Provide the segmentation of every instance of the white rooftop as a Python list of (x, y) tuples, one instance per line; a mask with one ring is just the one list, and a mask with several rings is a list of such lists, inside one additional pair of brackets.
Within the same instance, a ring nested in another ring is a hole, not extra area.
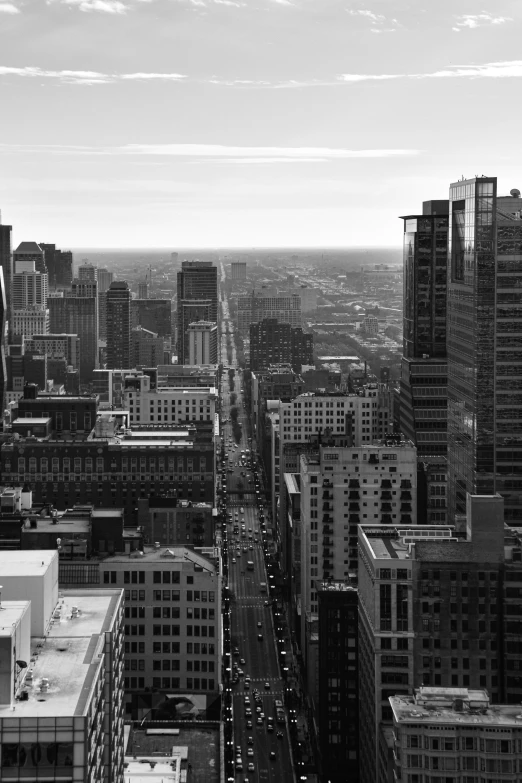
[(8, 550), (0, 552), (0, 582), (2, 576), (31, 577), (40, 577), (46, 573), (56, 555), (56, 550)]

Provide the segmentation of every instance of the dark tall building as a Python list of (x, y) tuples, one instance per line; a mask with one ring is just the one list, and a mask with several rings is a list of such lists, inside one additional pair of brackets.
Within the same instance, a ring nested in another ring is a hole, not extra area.
[(97, 296), (81, 295), (82, 290), (78, 289), (75, 295), (70, 295), (63, 297), (49, 297), (48, 302), (50, 329), (51, 334), (76, 334), (80, 341), (81, 358), (80, 367), (80, 379), (83, 384), (92, 381), (94, 371), (98, 366), (98, 334), (97, 311)]
[(518, 525), (522, 523), (522, 205), (519, 190), (513, 189), (508, 196), (498, 196), (496, 177), (481, 177), (450, 184), (450, 235), (448, 285), (448, 458), (450, 519), (465, 512), (466, 492), (479, 495), (499, 493), (505, 498), (505, 521)]
[(130, 314), (131, 292), (126, 281), (116, 281), (111, 283), (106, 295), (107, 306), (107, 369), (127, 368), (131, 366), (131, 335)]
[(266, 319), (250, 325), (250, 368), (255, 371), (264, 370), (274, 364), (290, 364), (295, 372), (300, 372), (302, 365), (314, 365), (313, 350), (313, 335), (305, 332), (299, 327), (293, 327), (287, 323), (281, 323), (276, 319)]
[(178, 321), (178, 364), (182, 365), (189, 364), (190, 356), (190, 351), (189, 328), (190, 324), (198, 322), (215, 323), (211, 318), (211, 313), (213, 309), (211, 300), (185, 300), (178, 304), (177, 323)]
[(32, 241), (22, 241), (13, 253), (13, 273), (20, 273), (24, 271), (31, 271), (32, 264), (34, 264), (34, 271), (46, 274), (47, 270), (45, 263), (45, 255), (40, 245)]
[(404, 301), (403, 354), (401, 373), (401, 429), (405, 436), (416, 444), (420, 458), (445, 456), (447, 448), (447, 372), (446, 349), (446, 322), (448, 223), (448, 201), (429, 201), (423, 203), (423, 215), (403, 216), (404, 226)]
[(4, 412), (6, 399), (5, 396), (7, 385), (6, 348), (5, 344), (6, 326), (6, 316), (7, 312), (5, 284), (2, 265), (0, 268), (0, 414)]
[[(204, 320), (218, 324), (218, 299), (217, 268), (209, 261), (183, 261), (181, 270), (177, 275), (177, 301), (178, 323), (178, 364), (185, 364), (188, 360), (188, 346), (186, 338), (186, 332), (189, 324), (197, 320)], [(207, 301), (209, 305), (208, 314), (201, 318), (187, 319), (183, 304), (189, 304), (195, 300), (200, 301)]]
[(44, 260), (48, 275), (48, 285), (50, 290), (62, 288), (66, 289), (71, 287), (73, 276), (73, 256), (71, 251), (64, 251), (57, 249), (55, 244), (39, 243), (44, 253)]
[(11, 303), (12, 260), (12, 246), (11, 242), (12, 226), (1, 224), (1, 213), (0, 215), (0, 267), (3, 271), (4, 284), (6, 303), (6, 318), (9, 318)]
[(172, 308), (171, 301), (167, 299), (153, 299), (149, 298), (143, 299), (138, 299), (131, 300), (131, 328), (140, 326), (159, 335), (161, 337), (166, 337), (172, 335)]
[(358, 667), (357, 663), (358, 637), (358, 590), (345, 581), (316, 581), (319, 624), (319, 702), (318, 707), (323, 779), (335, 783), (359, 783), (358, 751)]

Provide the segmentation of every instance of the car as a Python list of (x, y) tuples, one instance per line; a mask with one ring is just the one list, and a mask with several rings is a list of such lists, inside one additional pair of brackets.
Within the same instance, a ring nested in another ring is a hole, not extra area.
[(254, 752), (253, 748), (249, 747), (247, 751), (247, 755), (248, 757), (252, 757), (254, 756)]
[(259, 716), (258, 715), (256, 722), (257, 725), (263, 725), (263, 719)]
[(240, 758), (242, 750), (241, 749), (241, 745), (236, 745), (236, 757)]
[(253, 545), (250, 545), (249, 548), (249, 550), (253, 550)]
[(245, 685), (246, 683), (250, 684), (251, 680), (251, 677), (250, 676), (246, 676), (245, 679)]
[(236, 758), (235, 765), (236, 770), (242, 771), (241, 770), (243, 769), (243, 766), (241, 758)]
[(259, 717), (263, 720), (265, 719), (265, 715), (264, 712), (261, 712), (259, 715)]
[(245, 705), (246, 705), (250, 706), (250, 698), (249, 696), (245, 696), (244, 701)]
[(247, 745), (249, 746), (253, 746), (254, 744), (254, 740), (252, 736), (248, 736), (247, 739)]
[(250, 688), (250, 681), (245, 681), (244, 684), (244, 690), (249, 690)]
[(253, 728), (253, 724), (251, 720), (249, 719), (247, 719), (246, 724), (247, 729), (251, 729)]
[(232, 558), (232, 562), (234, 565), (237, 561), (236, 558)]
[(267, 600), (265, 600), (264, 604), (265, 606), (269, 606), (269, 601)]
[(272, 732), (274, 731), (274, 727), (273, 723), (268, 723), (267, 726), (267, 730), (268, 732)]
[(239, 648), (235, 647), (233, 651), (233, 655), (234, 657), (238, 657), (239, 655)]
[(260, 621), (257, 622), (257, 627), (260, 628), (262, 627), (262, 622)]
[(260, 714), (262, 711), (262, 707), (258, 705), (257, 707), (256, 705), (256, 713)]
[(276, 754), (275, 751), (270, 751), (270, 752), (269, 756), (271, 760), (274, 760), (276, 758)]
[(265, 690), (270, 690), (270, 686), (271, 687), (269, 682), (265, 682), (264, 685)]
[(252, 717), (252, 710), (249, 708), (248, 707), (245, 711), (245, 717), (249, 718)]
[(262, 634), (258, 634), (258, 641), (262, 641), (263, 640), (263, 636)]
[(254, 772), (255, 768), (253, 763), (251, 761), (248, 765), (248, 771), (250, 772)]
[(277, 736), (278, 739), (283, 739), (283, 732), (279, 731), (278, 731), (276, 736)]
[(245, 665), (246, 664), (246, 660), (244, 658), (240, 658), (240, 663), (241, 665)]

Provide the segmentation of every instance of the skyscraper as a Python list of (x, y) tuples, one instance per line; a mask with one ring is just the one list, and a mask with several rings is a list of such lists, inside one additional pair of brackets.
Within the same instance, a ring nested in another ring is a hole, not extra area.
[(250, 325), (250, 368), (255, 371), (267, 369), (271, 364), (286, 363), (291, 364), (294, 371), (300, 372), (303, 365), (313, 365), (314, 361), (313, 354), (313, 335), (302, 331), (302, 327), (293, 327), (287, 323), (281, 323), (275, 318), (268, 318)]
[(449, 201), (424, 201), (422, 215), (411, 215), (400, 218), (404, 221), (404, 270), (403, 355), (401, 373), (400, 415), (402, 433), (417, 445), (419, 457), (444, 457), (447, 449), (447, 413), (446, 310), (447, 287), (446, 283), (448, 220)]
[(99, 339), (106, 340), (106, 293), (113, 281), (114, 274), (105, 268), (98, 268), (97, 271), (98, 295), (98, 311)]
[(12, 253), (11, 238), (12, 226), (2, 224), (1, 219), (1, 212), (0, 215), (0, 267), (3, 271), (4, 285), (6, 301), (6, 317), (9, 318), (11, 295), (12, 263)]
[(97, 281), (97, 275), (98, 269), (93, 265), (88, 263), (84, 263), (78, 267), (78, 278), (81, 280)]
[[(188, 360), (188, 349), (186, 334), (189, 324), (197, 320), (205, 320), (218, 323), (218, 302), (217, 269), (211, 262), (195, 261), (183, 261), (181, 270), (177, 275), (177, 300), (178, 322), (178, 364), (185, 364)], [(189, 304), (195, 300), (201, 301), (205, 299), (209, 304), (208, 314), (202, 318), (192, 318), (188, 321), (182, 305)]]
[(83, 292), (81, 285), (75, 291), (64, 297), (48, 297), (48, 303), (50, 318), (50, 332), (54, 334), (76, 334), (80, 340), (81, 359), (80, 368), (80, 379), (83, 384), (92, 381), (94, 371), (98, 366), (98, 335), (97, 312), (97, 296), (90, 296)]
[(479, 177), (451, 184), (449, 208), (448, 333), (448, 457), (450, 522), (456, 514), (465, 513), (466, 492), (479, 495), (499, 493), (505, 498), (505, 520), (519, 525), (522, 521), (522, 484), (520, 477), (522, 466), (522, 408), (520, 392), (522, 380), (522, 203), (519, 190), (513, 189), (509, 196), (498, 196), (496, 177)]
[(189, 352), (187, 364), (191, 365), (218, 364), (218, 344), (217, 327), (214, 322), (199, 321), (189, 325), (187, 332), (189, 345)]
[(127, 368), (131, 366), (131, 337), (130, 314), (131, 291), (126, 281), (116, 281), (111, 283), (106, 295), (107, 299), (107, 365), (108, 369)]
[(44, 253), (44, 260), (48, 275), (49, 289), (54, 290), (58, 288), (69, 288), (72, 281), (73, 256), (71, 251), (64, 251), (57, 249), (55, 244), (39, 243)]
[(6, 318), (7, 312), (5, 284), (2, 265), (0, 268), (0, 412), (3, 412), (5, 405), (5, 395), (7, 380), (6, 355), (5, 337), (6, 329)]
[(13, 272), (16, 273), (32, 269), (38, 272), (47, 273), (47, 269), (45, 265), (45, 257), (44, 252), (40, 246), (36, 242), (30, 241), (25, 241), (20, 243), (13, 253)]

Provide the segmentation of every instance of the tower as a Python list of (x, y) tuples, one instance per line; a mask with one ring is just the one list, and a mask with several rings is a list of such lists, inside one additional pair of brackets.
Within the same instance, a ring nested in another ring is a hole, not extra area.
[(448, 310), (448, 440), (449, 518), (465, 512), (466, 492), (481, 495), (499, 493), (504, 496), (505, 521), (516, 525), (522, 523), (522, 487), (520, 483), (522, 434), (522, 406), (520, 402), (520, 387), (522, 380), (522, 203), (519, 190), (513, 189), (509, 196), (497, 196), (497, 177), (480, 177), (451, 184), (449, 197)]
[(106, 295), (107, 319), (107, 369), (114, 369), (131, 368), (131, 341), (130, 312), (131, 292), (126, 281), (112, 282)]
[(4, 285), (6, 304), (6, 317), (9, 318), (11, 294), (12, 262), (12, 247), (11, 240), (12, 226), (2, 224), (0, 215), (0, 267), (3, 271)]
[[(217, 268), (207, 261), (183, 261), (181, 270), (177, 275), (177, 300), (178, 322), (178, 364), (184, 364), (188, 362), (188, 347), (186, 334), (189, 324), (197, 320), (205, 320), (218, 324), (218, 303)], [(199, 317), (193, 317), (189, 320), (184, 309), (185, 304), (189, 305), (195, 301), (205, 301), (208, 305), (208, 313)]]

